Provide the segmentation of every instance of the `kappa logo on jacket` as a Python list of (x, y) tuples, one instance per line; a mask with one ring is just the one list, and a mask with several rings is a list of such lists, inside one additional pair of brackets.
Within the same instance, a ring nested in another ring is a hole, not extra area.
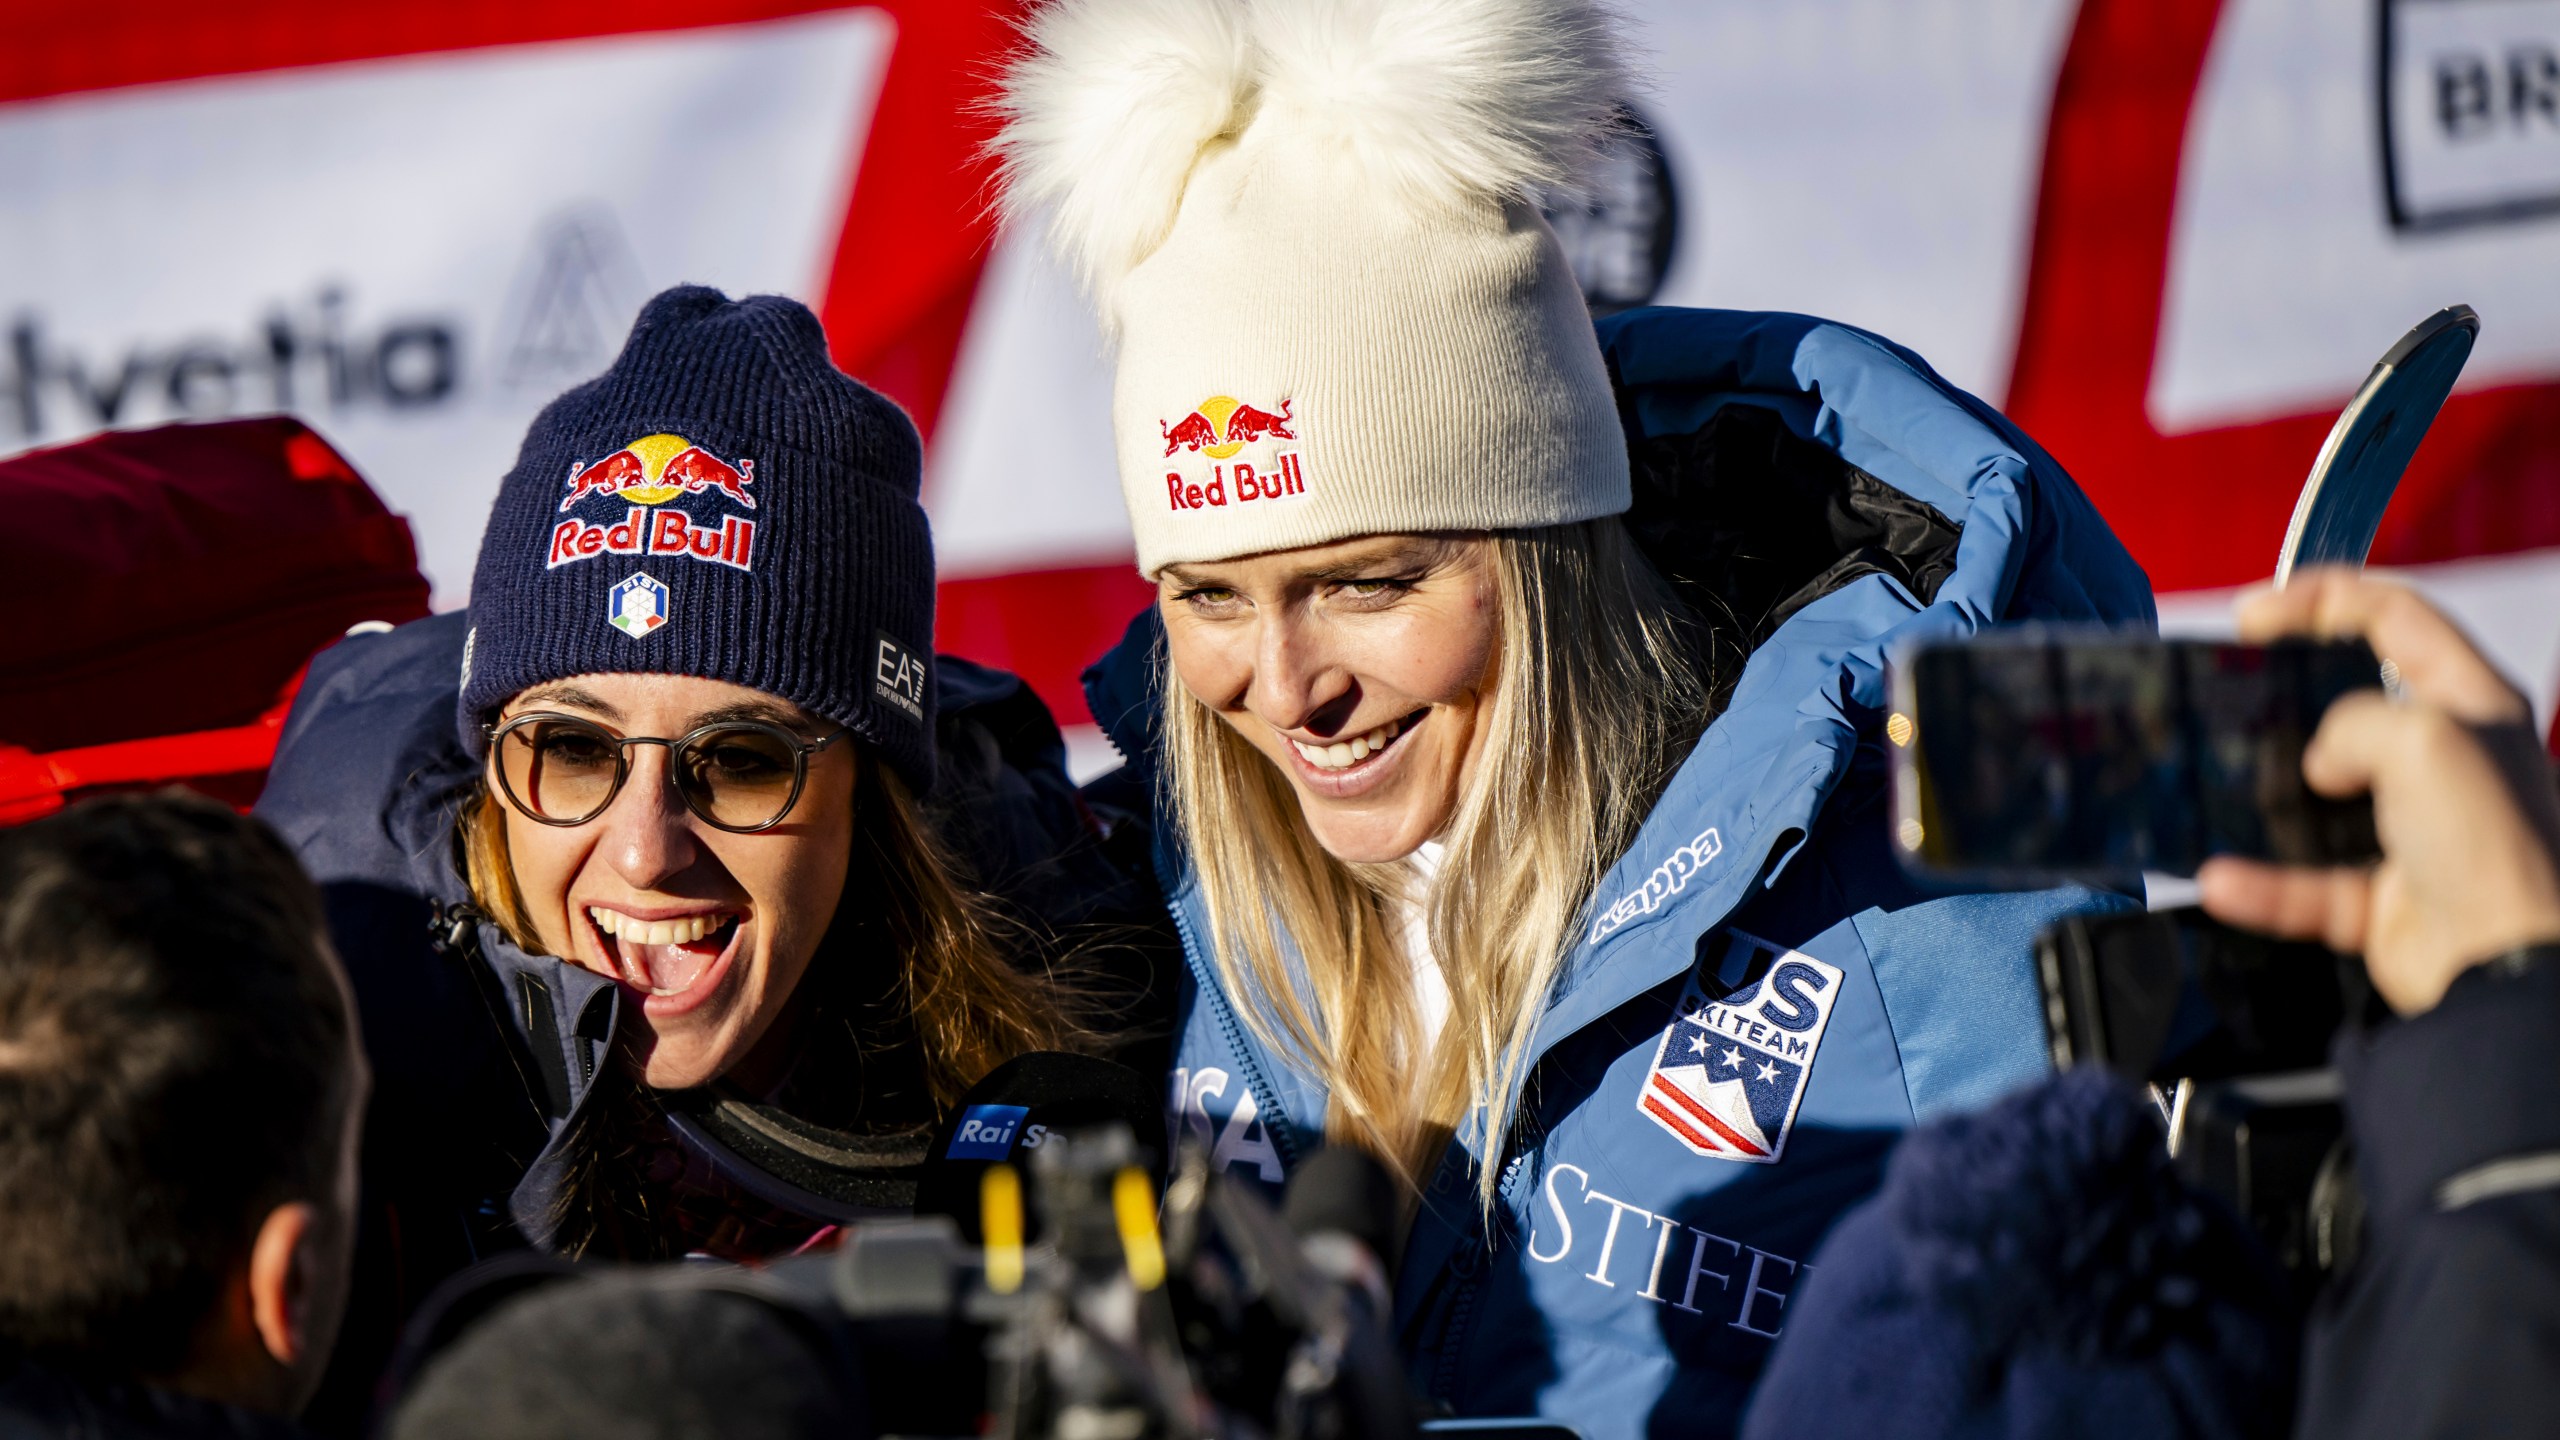
[(1720, 832), (1712, 826), (1672, 853), (1648, 877), (1644, 884), (1618, 898), (1594, 919), (1587, 942), (1594, 945), (1638, 917), (1651, 914), (1684, 888), (1691, 876), (1707, 867), (1721, 852)]
[(1728, 943), (1711, 961), (1718, 973), (1739, 976), (1762, 970), (1759, 980), (1721, 999), (1711, 999), (1700, 974), (1711, 962), (1704, 958), (1690, 977), (1674, 1020), (1665, 1030), (1637, 1103), (1640, 1111), (1697, 1155), (1769, 1165), (1780, 1160), (1844, 976), (1840, 968), (1738, 931), (1727, 931)]

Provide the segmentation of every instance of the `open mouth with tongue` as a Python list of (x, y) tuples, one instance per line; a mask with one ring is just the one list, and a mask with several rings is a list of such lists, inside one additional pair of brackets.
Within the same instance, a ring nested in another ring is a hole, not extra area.
[(623, 982), (651, 997), (678, 997), (716, 980), (740, 934), (740, 914), (721, 910), (649, 920), (597, 905), (587, 911), (599, 934), (601, 945)]

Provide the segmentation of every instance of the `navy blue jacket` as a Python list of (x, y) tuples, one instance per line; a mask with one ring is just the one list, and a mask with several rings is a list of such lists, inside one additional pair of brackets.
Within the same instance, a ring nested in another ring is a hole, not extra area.
[[(1988, 407), (1948, 385), (1912, 354), (1865, 332), (1800, 316), (1658, 309), (1628, 313), (1600, 325), (1636, 472), (1635, 537), (1716, 628), (1718, 714), (1603, 882), (1546, 1008), (1508, 1148), (1490, 1157), (1463, 1135), (1427, 1187), (1397, 1277), (1397, 1319), (1418, 1385), (1459, 1416), (1543, 1414), (1594, 1438), (1730, 1433), (1809, 1256), (1836, 1215), (1877, 1186), (1881, 1159), (1906, 1126), (1991, 1099), (2047, 1071), (2030, 941), (2060, 913), (2122, 900), (2081, 891), (1960, 895), (1918, 884), (1894, 863), (1885, 837), (1881, 665), (1895, 644), (2027, 618), (2149, 626), (2154, 617), (2146, 579), (2055, 463)], [(1189, 954), (1169, 1101), (1172, 1121), (1231, 1171), (1277, 1181), (1322, 1138), (1327, 1097), (1315, 1079), (1249, 1033), (1208, 958), (1198, 888), (1177, 833), (1158, 817), (1156, 868)], [(1151, 773), (1158, 628), (1148, 616), (1087, 677), (1094, 708), (1142, 781)], [(1474, 1177), (1487, 1164), (1501, 1177), (1492, 1225), (1481, 1221)]]
[(2297, 1434), (2304, 1437), (2497, 1436), (2549, 1433), (2560, 1420), (2560, 947), (2544, 946), (2523, 966), (2492, 962), (2459, 975), (2434, 1010), (2341, 1040), (2336, 1049), (2367, 1218), (2355, 1266), (2322, 1296), (2311, 1316)]
[(70, 1375), (0, 1352), (0, 1436), (12, 1440), (311, 1440), (306, 1431), (290, 1422), (133, 1381), (104, 1381)]
[[(333, 938), (352, 981), (375, 1081), (364, 1141), (366, 1206), (358, 1259), (359, 1306), (341, 1349), (348, 1386), (367, 1390), (400, 1322), (441, 1278), (492, 1252), (547, 1240), (550, 1203), (560, 1176), (559, 1140), (586, 1101), (622, 1014), (613, 982), (557, 958), (526, 955), (486, 923), (457, 930), (443, 916), (468, 899), (453, 843), (454, 812), (477, 773), (453, 721), (467, 617), (457, 612), (342, 641), (314, 660), (288, 723), (256, 813), (278, 829), (322, 888)], [(980, 879), (1056, 931), (1116, 922), (1150, 904), (1146, 887), (1106, 859), (1064, 764), (1063, 742), (1044, 704), (1015, 677), (947, 656), (939, 660), (938, 772), (930, 804), (947, 837)], [(1129, 977), (1128, 1023), (1143, 1031), (1152, 1014), (1144, 975)], [(323, 1423), (344, 1423), (329, 1408), (362, 1401), (332, 1388), (320, 1407)], [(1113, 955), (1143, 963), (1141, 945), (1116, 947)]]

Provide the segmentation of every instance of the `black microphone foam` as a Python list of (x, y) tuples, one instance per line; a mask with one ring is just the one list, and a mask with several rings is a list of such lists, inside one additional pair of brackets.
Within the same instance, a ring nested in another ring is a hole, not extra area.
[(1326, 1233), (1341, 1234), (1359, 1242), (1383, 1265), (1396, 1252), (1402, 1201), (1399, 1184), (1380, 1161), (1353, 1146), (1333, 1145), (1316, 1150), (1301, 1163), (1289, 1181), (1281, 1213), (1290, 1230), (1302, 1240)]
[(950, 1215), (973, 1243), (979, 1239), (980, 1178), (991, 1164), (1017, 1164), (1059, 1133), (1117, 1124), (1128, 1129), (1160, 1190), (1165, 1172), (1166, 1123), (1159, 1090), (1133, 1069), (1093, 1057), (1045, 1051), (1019, 1055), (992, 1070), (967, 1092), (939, 1126), (927, 1153), (918, 1184), (917, 1213)]

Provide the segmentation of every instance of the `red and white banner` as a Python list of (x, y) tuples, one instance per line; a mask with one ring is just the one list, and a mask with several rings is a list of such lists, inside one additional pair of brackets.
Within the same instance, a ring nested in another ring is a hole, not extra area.
[[(415, 527), (440, 607), (462, 603), (490, 496), (539, 404), (605, 363), (642, 298), (679, 280), (798, 295), (819, 306), (841, 364), (905, 403), (926, 432), (945, 647), (1023, 671), (1067, 721), (1085, 718), (1073, 677), (1144, 602), (1111, 474), (1107, 356), (1079, 297), (1033, 244), (990, 233), (982, 101), (1017, 7), (1002, 0), (885, 0), (854, 6), (724, 0), (380, 7), (315, 0), (0, 5), (0, 454), (113, 426), (290, 408), (337, 441)], [(1633, 5), (1652, 86), (1631, 100), (1657, 141), (1659, 166), (1562, 225), (1595, 296), (1821, 313), (1889, 333), (2010, 412), (2072, 469), (2151, 573), (2173, 624), (2208, 627), (2225, 589), (2268, 573), (2296, 493), (2337, 408), (2393, 338), (2444, 303), (2472, 303), (2485, 323), (2479, 349), (2390, 511), (2374, 559), (2413, 570), (2466, 618), (2549, 711), (2560, 690), (2560, 0), (1647, 0)]]

